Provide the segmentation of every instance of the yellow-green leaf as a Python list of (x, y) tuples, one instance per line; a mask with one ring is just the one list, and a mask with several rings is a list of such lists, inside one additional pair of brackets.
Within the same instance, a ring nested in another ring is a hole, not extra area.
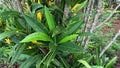
[(64, 43), (73, 39), (77, 37), (79, 35), (77, 34), (73, 34), (68, 36), (67, 36), (60, 40), (59, 43)]
[(86, 68), (93, 68), (84, 60), (78, 60), (78, 62), (83, 63), (81, 64), (85, 65)]
[(21, 42), (21, 43), (26, 42), (30, 42), (34, 40), (49, 41), (50, 41), (50, 37), (46, 34), (41, 32), (36, 32), (34, 33), (33, 33), (25, 37)]
[(53, 18), (51, 14), (50, 13), (50, 12), (46, 6), (44, 8), (45, 12), (45, 16), (48, 24), (48, 26), (51, 32), (52, 30), (53, 32), (53, 30), (55, 27)]
[(6, 31), (8, 32), (4, 32), (0, 34), (0, 40), (1, 40), (11, 35), (15, 34), (15, 31)]
[(117, 56), (116, 56), (106, 64), (105, 68), (111, 68), (114, 63), (116, 62), (117, 58)]

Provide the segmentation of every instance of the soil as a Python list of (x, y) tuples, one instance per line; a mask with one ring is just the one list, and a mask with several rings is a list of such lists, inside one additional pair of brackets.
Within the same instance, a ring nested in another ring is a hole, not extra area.
[(112, 23), (112, 27), (106, 26), (104, 27), (102, 31), (104, 32), (102, 33), (106, 33), (105, 34), (110, 32), (112, 29), (114, 34), (115, 34), (119, 31), (120, 27), (120, 20), (117, 20)]
[[(112, 27), (106, 26), (104, 27), (102, 31), (104, 31), (102, 32), (106, 34), (109, 33), (112, 29), (114, 34), (115, 34), (119, 31), (120, 27), (120, 20), (117, 20), (112, 23)], [(119, 56), (118, 57), (118, 59), (115, 64), (114, 63), (115, 68), (120, 68), (120, 51), (117, 51), (115, 55)]]
[(19, 68), (19, 65), (16, 61), (11, 67), (7, 67), (9, 66), (3, 62), (0, 62), (0, 68)]

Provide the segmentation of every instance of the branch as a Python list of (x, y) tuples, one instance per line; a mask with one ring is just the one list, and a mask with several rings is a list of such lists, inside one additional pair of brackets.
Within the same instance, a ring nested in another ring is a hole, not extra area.
[(117, 38), (120, 34), (120, 28), (118, 32), (114, 37), (113, 37), (106, 47), (104, 47), (104, 48), (100, 54), (99, 57), (101, 57), (105, 52), (112, 44)]
[(108, 17), (102, 22), (97, 26), (94, 28), (94, 30), (101, 26), (109, 20), (113, 15), (120, 6), (120, 4), (119, 4)]
[[(92, 11), (94, 4), (95, 1), (93, 0), (89, 0), (88, 5), (84, 10), (84, 13), (89, 14), (89, 16), (85, 16), (84, 19), (86, 23), (85, 24), (83, 32), (87, 32), (89, 28), (89, 24), (91, 23), (90, 16), (91, 18)], [(81, 42), (81, 46), (82, 45), (86, 44), (84, 43), (86, 39), (86, 37), (83, 37)]]
[[(101, 13), (100, 12), (102, 8), (102, 0), (98, 0), (98, 7), (97, 12), (94, 18), (94, 20), (92, 24), (90, 29), (90, 33), (92, 33), (94, 28), (95, 28), (96, 25), (98, 21), (99, 17)], [(85, 42), (84, 47), (84, 49), (86, 49), (89, 41), (90, 40), (90, 36), (89, 35)]]
[(69, 8), (67, 4), (65, 4), (64, 13), (66, 18), (69, 18)]
[(21, 0), (14, 0), (17, 5), (18, 11), (22, 13), (23, 13), (23, 8), (21, 2)]

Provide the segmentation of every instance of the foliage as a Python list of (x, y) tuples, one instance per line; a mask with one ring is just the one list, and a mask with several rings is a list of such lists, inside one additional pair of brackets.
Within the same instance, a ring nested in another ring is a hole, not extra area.
[[(108, 40), (110, 38), (109, 35), (105, 36), (98, 31), (98, 34), (97, 31), (95, 33), (83, 32), (82, 33), (85, 24), (84, 20), (84, 16), (86, 16), (82, 11), (86, 6), (88, 2), (88, 0), (61, 0), (60, 4), (58, 0), (54, 0), (53, 2), (50, 0), (26, 0), (24, 4), (24, 1), (21, 1), (23, 12), (19, 12), (16, 8), (16, 7), (11, 5), (13, 7), (11, 8), (7, 6), (8, 5), (3, 4), (4, 8), (0, 8), (0, 52), (1, 56), (0, 57), (0, 61), (2, 60), (6, 62), (9, 66), (10, 68), (15, 62), (19, 62), (17, 63), (20, 64), (20, 68), (58, 68), (56, 67), (65, 68), (105, 68), (112, 67), (112, 66), (115, 62), (117, 59), (117, 57), (115, 57), (111, 60), (110, 61), (108, 57), (104, 56), (103, 55), (100, 59), (99, 54), (104, 45)], [(88, 37), (86, 36), (91, 36), (94, 38), (89, 42), (89, 46), (88, 50), (84, 50), (82, 45), (80, 45), (82, 36), (83, 37)], [(106, 17), (105, 14), (108, 15), (111, 13), (106, 13), (102, 15), (102, 20)], [(66, 12), (66, 9), (70, 10), (68, 11), (70, 12)], [(13, 2), (9, 1), (8, 0), (9, 4)], [(108, 37), (107, 38), (103, 40), (104, 37)], [(68, 14), (68, 15), (65, 14), (69, 13)], [(95, 36), (98, 35), (97, 37)]]

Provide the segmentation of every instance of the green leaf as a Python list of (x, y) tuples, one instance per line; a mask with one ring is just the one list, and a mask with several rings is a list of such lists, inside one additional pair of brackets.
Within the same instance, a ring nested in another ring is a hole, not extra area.
[(34, 13), (37, 9), (42, 8), (43, 8), (43, 5), (42, 4), (34, 3), (32, 6), (32, 11), (34, 11)]
[(93, 68), (84, 60), (78, 60), (78, 62), (83, 63), (81, 64), (85, 65), (86, 68)]
[(68, 36), (67, 36), (63, 38), (59, 41), (60, 45), (62, 43), (64, 43), (73, 39), (77, 37), (79, 35), (77, 34), (73, 34)]
[(28, 68), (39, 59), (39, 56), (37, 55), (35, 56), (33, 58), (33, 56), (29, 58), (24, 62), (20, 65), (20, 68)]
[(115, 57), (111, 60), (110, 59), (109, 63), (106, 64), (105, 68), (112, 68), (112, 66), (116, 61), (117, 60), (117, 56)]
[(6, 31), (8, 32), (4, 32), (0, 34), (0, 40), (1, 40), (11, 35), (15, 34), (15, 31)]
[(23, 28), (26, 29), (25, 23), (27, 22), (23, 19), (19, 18), (15, 19), (18, 21), (19, 25), (21, 25), (23, 30)]
[(39, 27), (41, 26), (36, 24), (37, 20), (36, 20), (33, 18), (29, 16), (25, 15), (24, 16), (24, 17), (28, 25), (29, 24), (35, 31), (40, 32), (38, 31), (43, 32), (45, 31), (41, 29), (42, 28), (43, 28), (45, 27), (41, 27), (41, 28)]
[(49, 27), (50, 31), (53, 31), (55, 27), (54, 21), (52, 15), (50, 13), (49, 9), (45, 6), (44, 8), (45, 12), (45, 16)]
[(40, 63), (42, 59), (42, 56), (40, 55), (38, 60), (36, 62), (36, 68), (40, 68), (39, 62)]
[(64, 66), (66, 68), (70, 68), (70, 66), (66, 59), (65, 59), (60, 55), (58, 55), (59, 59), (60, 62), (61, 60), (61, 62)]
[(49, 41), (50, 41), (50, 37), (46, 34), (41, 32), (36, 32), (31, 34), (30, 34), (24, 38), (21, 42), (22, 43), (26, 42), (30, 42), (34, 40)]
[(68, 25), (67, 32), (65, 33), (70, 34), (77, 30), (83, 23), (84, 22), (76, 22), (74, 23), (69, 26)]
[(46, 59), (44, 63), (46, 68), (48, 68), (48, 67), (50, 64), (53, 59), (54, 61), (54, 58), (56, 54), (55, 50), (56, 52), (56, 48), (53, 52), (52, 50), (51, 52)]
[(82, 32), (78, 33), (79, 35), (80, 36), (89, 36), (94, 35), (92, 33), (88, 32)]
[[(60, 59), (57, 59), (55, 58), (52, 63), (58, 67), (64, 68), (64, 67), (60, 61)], [(66, 68), (68, 68), (67, 66)]]
[(82, 3), (80, 5), (74, 12), (76, 13), (85, 7), (88, 1), (89, 0), (87, 0)]
[(72, 14), (74, 15), (70, 18), (70, 21), (80, 21), (82, 25), (83, 22), (84, 24), (83, 19), (83, 18), (81, 17), (86, 16), (88, 15), (83, 13), (81, 14), (76, 15)]
[(92, 68), (103, 68), (103, 66), (92, 66)]
[(7, 19), (11, 17), (14, 17), (20, 15), (20, 13), (16, 11), (5, 11), (1, 13), (0, 14), (0, 18), (3, 19)]
[(79, 46), (75, 44), (70, 42), (67, 42), (58, 46), (57, 47), (58, 50), (63, 51), (70, 53), (82, 53), (83, 51), (82, 47)]
[(12, 49), (10, 56), (12, 59), (10, 61), (10, 65), (13, 65), (17, 60), (18, 59), (25, 48), (27, 46), (23, 45), (17, 44), (13, 47), (13, 51)]

